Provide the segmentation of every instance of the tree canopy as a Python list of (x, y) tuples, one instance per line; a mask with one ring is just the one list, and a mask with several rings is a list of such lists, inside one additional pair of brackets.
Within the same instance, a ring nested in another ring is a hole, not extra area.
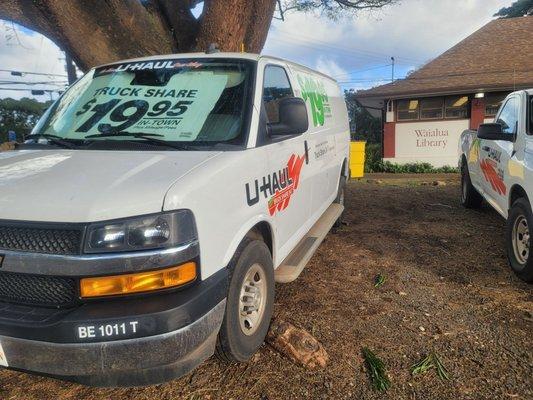
[[(38, 0), (1, 0), (0, 5), (0, 19), (12, 21), (45, 35), (71, 56), (83, 71), (93, 66), (122, 59), (153, 55), (206, 50), (209, 44), (217, 43), (221, 51), (241, 51), (242, 47), (249, 52), (260, 52), (266, 39), (272, 18), (276, 15), (282, 18), (288, 12), (303, 12), (318, 11), (329, 17), (337, 17), (341, 15), (352, 15), (362, 10), (377, 9), (395, 3), (400, 0), (170, 0)], [(194, 16), (193, 11), (200, 3), (204, 3), (200, 16)]]
[(502, 18), (512, 18), (516, 17), (529, 16), (533, 15), (533, 0), (517, 0), (510, 5), (512, 6), (501, 8), (494, 16)]
[(16, 132), (18, 140), (22, 140), (23, 135), (29, 134), (31, 130), (39, 118), (50, 105), (52, 101), (44, 102), (40, 102), (34, 99), (27, 98), (23, 98), (19, 100), (15, 100), (11, 98), (8, 98), (0, 100), (0, 143), (7, 141), (8, 131), (12, 130)]

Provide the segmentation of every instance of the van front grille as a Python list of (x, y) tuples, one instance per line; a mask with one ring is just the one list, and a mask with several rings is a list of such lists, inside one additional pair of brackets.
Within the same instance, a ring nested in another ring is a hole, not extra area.
[(57, 307), (66, 306), (74, 303), (77, 298), (77, 289), (76, 280), (71, 278), (5, 272), (0, 272), (0, 301), (4, 301), (14, 303)]
[(81, 250), (82, 230), (78, 229), (38, 228), (22, 226), (0, 224), (0, 250), (6, 250), (41, 253), (65, 255), (71, 255), (80, 254)]

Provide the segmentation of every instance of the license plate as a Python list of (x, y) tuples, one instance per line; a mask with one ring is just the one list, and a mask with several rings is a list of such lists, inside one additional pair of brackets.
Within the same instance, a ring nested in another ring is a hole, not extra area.
[(0, 366), (7, 367), (8, 367), (8, 363), (7, 358), (3, 349), (1, 342), (0, 343)]

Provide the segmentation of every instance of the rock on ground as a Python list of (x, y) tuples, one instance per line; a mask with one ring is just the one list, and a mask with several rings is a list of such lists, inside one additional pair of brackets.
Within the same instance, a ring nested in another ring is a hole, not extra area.
[(296, 363), (311, 369), (325, 368), (330, 358), (321, 343), (305, 330), (297, 328), (292, 324), (279, 320), (273, 320), (271, 324), (269, 332), (267, 336), (267, 342), (278, 351), (286, 356)]

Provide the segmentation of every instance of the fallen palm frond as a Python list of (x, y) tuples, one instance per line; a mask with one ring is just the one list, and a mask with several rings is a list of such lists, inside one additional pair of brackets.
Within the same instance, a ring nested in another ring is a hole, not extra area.
[(379, 287), (385, 283), (385, 276), (382, 274), (378, 274), (374, 279), (374, 287)]
[(448, 380), (449, 378), (448, 371), (442, 363), (439, 356), (434, 352), (430, 352), (427, 356), (417, 363), (411, 367), (411, 374), (414, 375), (422, 374), (428, 371), (434, 367), (438, 376), (441, 380)]
[(365, 347), (362, 350), (362, 351), (366, 366), (373, 386), (376, 390), (381, 391), (385, 391), (392, 385), (387, 375), (385, 367), (383, 361), (376, 356), (372, 351)]
[(449, 376), (448, 372), (446, 368), (442, 363), (439, 356), (435, 353), (432, 353), (437, 373), (437, 374), (441, 380), (449, 380)]

